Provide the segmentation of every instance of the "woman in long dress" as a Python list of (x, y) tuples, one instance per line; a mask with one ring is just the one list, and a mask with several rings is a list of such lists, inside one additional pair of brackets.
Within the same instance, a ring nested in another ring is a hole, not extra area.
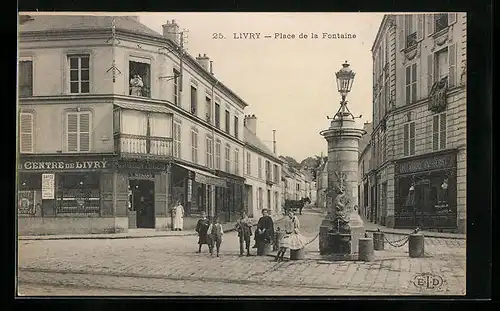
[(275, 261), (282, 261), (285, 253), (287, 249), (294, 250), (298, 250), (304, 248), (307, 242), (304, 237), (300, 233), (300, 224), (299, 219), (295, 216), (293, 211), (290, 210), (288, 213), (289, 218), (285, 219), (284, 228), (284, 233), (281, 239), (279, 244), (280, 248), (276, 256)]
[(184, 209), (179, 200), (177, 203), (175, 207), (174, 208), (174, 221), (173, 223), (174, 231), (182, 231), (183, 229), (183, 225)]

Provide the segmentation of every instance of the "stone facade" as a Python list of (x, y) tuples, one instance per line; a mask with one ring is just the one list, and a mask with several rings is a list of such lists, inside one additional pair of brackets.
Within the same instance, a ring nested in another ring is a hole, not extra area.
[[(450, 192), (450, 196), (456, 196), (456, 224), (442, 229), (465, 232), (466, 206), (466, 90), (465, 86), (466, 50), (466, 17), (465, 13), (430, 14), (386, 15), (383, 20), (373, 47), (374, 71), (374, 85), (372, 151), (371, 168), (375, 174), (370, 187), (374, 192), (376, 199), (376, 216), (372, 221), (391, 227), (395, 226), (394, 218), (400, 208), (397, 201), (396, 185), (398, 178), (395, 174), (394, 163), (415, 157), (422, 158), (433, 158), (437, 152), (456, 151), (456, 194)], [(446, 83), (439, 109), (434, 105), (433, 88), (443, 78)], [(431, 185), (428, 189), (431, 198), (439, 188)], [(449, 178), (443, 175), (442, 179)]]

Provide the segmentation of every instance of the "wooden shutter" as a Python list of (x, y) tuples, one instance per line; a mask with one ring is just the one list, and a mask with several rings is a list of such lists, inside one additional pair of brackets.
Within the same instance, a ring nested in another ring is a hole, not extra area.
[(77, 152), (78, 150), (78, 114), (74, 113), (69, 113), (67, 116), (67, 150), (70, 152)]
[(433, 34), (434, 32), (434, 23), (435, 17), (434, 19), (434, 14), (426, 14), (427, 26), (427, 35), (429, 36)]
[(418, 14), (417, 17), (417, 41), (421, 41), (423, 39), (424, 29), (424, 15), (422, 14)]
[(439, 115), (434, 115), (433, 118), (433, 130), (432, 134), (433, 140), (433, 150), (435, 151), (439, 149)]
[(406, 156), (408, 155), (409, 147), (409, 124), (404, 124), (404, 139), (403, 137), (404, 143), (404, 155)]
[(440, 138), (440, 149), (445, 149), (446, 147), (446, 127), (447, 123), (446, 118), (446, 113), (444, 113), (440, 115), (440, 125), (439, 123), (440, 130), (440, 134), (439, 132)]
[(456, 85), (456, 75), (457, 77), (456, 70), (457, 69), (456, 62), (456, 42), (448, 47), (448, 58), (449, 66), (448, 83), (449, 87), (452, 87)]
[(88, 113), (83, 113), (79, 115), (79, 151), (84, 152), (86, 152), (90, 151), (90, 114)]
[(409, 139), (409, 154), (411, 155), (415, 154), (415, 122), (411, 122), (409, 132), (410, 132)]
[(398, 15), (397, 18), (397, 30), (399, 26), (398, 42), (399, 48), (400, 51), (404, 49), (405, 49), (405, 15)]
[(452, 25), (452, 24), (456, 23), (457, 19), (457, 13), (448, 13), (448, 25)]
[(427, 56), (427, 73), (428, 79), (427, 78), (428, 89), (429, 94), (430, 92), (434, 82), (434, 55), (432, 52), (431, 54)]
[(21, 113), (20, 116), (20, 153), (33, 153), (33, 129), (34, 125), (33, 118), (33, 114), (29, 113)]

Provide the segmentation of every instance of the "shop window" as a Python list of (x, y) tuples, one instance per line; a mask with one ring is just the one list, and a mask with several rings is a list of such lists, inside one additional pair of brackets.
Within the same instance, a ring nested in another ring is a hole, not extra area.
[(150, 67), (149, 60), (145, 59), (142, 61), (129, 61), (129, 70), (130, 76), (129, 95), (135, 96), (146, 97), (151, 97), (151, 86)]
[(90, 152), (91, 122), (91, 112), (72, 112), (67, 114), (67, 132), (66, 130), (67, 138), (67, 152)]
[(69, 66), (69, 84), (71, 94), (86, 94), (90, 92), (90, 55), (74, 55), (68, 56)]
[(34, 116), (32, 113), (20, 113), (20, 128), (19, 139), (20, 153), (34, 153)]
[(77, 173), (73, 174), (60, 174), (56, 175), (57, 183), (56, 206), (56, 213), (59, 215), (65, 214), (76, 215), (81, 214), (85, 215), (94, 214), (99, 214), (100, 210), (100, 183), (99, 185), (100, 175), (97, 173)]
[(32, 60), (20, 60), (19, 63), (18, 81), (19, 93), (19, 97), (29, 97), (33, 96), (33, 64)]

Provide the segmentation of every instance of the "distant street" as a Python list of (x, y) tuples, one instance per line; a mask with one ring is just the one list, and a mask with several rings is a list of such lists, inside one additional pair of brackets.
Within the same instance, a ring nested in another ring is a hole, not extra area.
[[(386, 244), (386, 251), (376, 252), (376, 260), (368, 263), (360, 262), (329, 262), (319, 256), (317, 239), (306, 247), (307, 253), (306, 260), (275, 263), (271, 257), (239, 257), (236, 232), (226, 233), (221, 250), (221, 258), (210, 257), (205, 247), (202, 254), (196, 254), (196, 236), (143, 238), (110, 240), (65, 240), (19, 241), (19, 286), (18, 291), (20, 295), (102, 295), (106, 296), (127, 295), (225, 295), (230, 296), (253, 295), (408, 295), (465, 294), (465, 240), (426, 238), (426, 258), (408, 258), (408, 247), (394, 248)], [(303, 234), (311, 241), (317, 234), (322, 215), (304, 212), (300, 217)], [(430, 272), (443, 278), (445, 282), (440, 288), (428, 289), (417, 288), (412, 281), (417, 273)], [(389, 240), (398, 240), (401, 236), (389, 236)]]

